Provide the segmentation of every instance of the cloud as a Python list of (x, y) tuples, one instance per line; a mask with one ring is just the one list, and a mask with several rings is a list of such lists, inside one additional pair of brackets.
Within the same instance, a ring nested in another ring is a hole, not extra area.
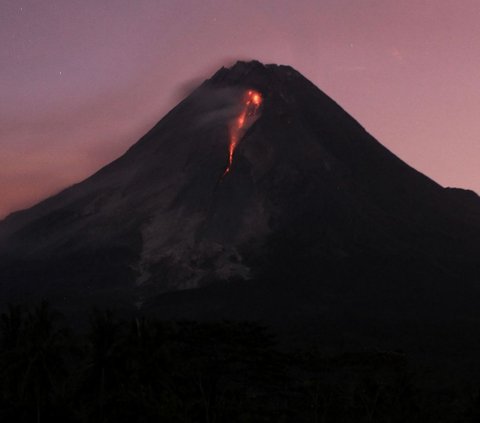
[(201, 113), (197, 119), (196, 125), (201, 126), (219, 124), (223, 124), (229, 122), (234, 119), (242, 105), (241, 100), (242, 90), (233, 88), (220, 88), (202, 87), (201, 91), (195, 97), (195, 99), (198, 103), (198, 110), (203, 110), (206, 112)]

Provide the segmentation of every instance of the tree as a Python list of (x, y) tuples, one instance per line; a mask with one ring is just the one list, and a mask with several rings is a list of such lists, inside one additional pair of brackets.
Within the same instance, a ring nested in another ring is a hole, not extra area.
[(4, 387), (8, 387), (11, 410), (19, 412), (20, 415), (34, 415), (37, 423), (41, 422), (44, 411), (48, 411), (55, 401), (56, 395), (62, 395), (66, 378), (65, 358), (68, 347), (68, 332), (63, 328), (58, 328), (57, 323), (61, 315), (50, 308), (47, 302), (42, 302), (38, 307), (24, 316), (20, 307), (10, 307), (8, 311), (1, 316), (2, 376)]

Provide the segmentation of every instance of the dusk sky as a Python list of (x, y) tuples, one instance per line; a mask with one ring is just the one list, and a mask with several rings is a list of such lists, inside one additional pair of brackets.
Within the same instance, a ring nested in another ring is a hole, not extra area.
[(187, 0), (165, 1), (141, 0), (0, 0), (0, 218), (14, 210), (28, 206), (89, 175), (121, 154), (152, 126), (193, 87), (223, 65), (230, 65), (238, 59), (255, 59), (269, 63), (289, 64), (302, 73), (343, 107), (383, 144), (412, 166), (444, 185), (480, 190), (480, 2), (476, 0), (279, 0), (275, 1)]

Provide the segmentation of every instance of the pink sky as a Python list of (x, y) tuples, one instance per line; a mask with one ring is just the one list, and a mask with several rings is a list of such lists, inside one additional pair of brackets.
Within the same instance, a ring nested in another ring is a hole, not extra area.
[(475, 0), (391, 0), (278, 0), (274, 1), (188, 0), (165, 1), (151, 0), (93, 0), (75, 1), (53, 0), (1, 0), (0, 12), (0, 218), (14, 210), (28, 206), (87, 176), (122, 153), (177, 103), (186, 88), (209, 76), (220, 66), (230, 64), (237, 59), (257, 59), (264, 62), (292, 65), (339, 103), (382, 143), (408, 163), (445, 186), (456, 186), (480, 191), (480, 83), (480, 3)]

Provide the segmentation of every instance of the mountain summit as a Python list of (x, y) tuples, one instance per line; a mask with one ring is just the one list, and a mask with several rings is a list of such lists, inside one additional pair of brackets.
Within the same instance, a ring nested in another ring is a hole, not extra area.
[(290, 66), (266, 65), (254, 61), (237, 63), (230, 68), (222, 68), (174, 108), (121, 157), (86, 180), (29, 209), (12, 214), (0, 223), (1, 291), (3, 298), (19, 300), (47, 297), (67, 305), (101, 303), (135, 304), (141, 307), (163, 293), (226, 283), (239, 284), (279, 275), (300, 275), (312, 285), (322, 284), (320, 275), (339, 266), (378, 275), (379, 263), (382, 269), (409, 269), (414, 276), (435, 270), (447, 275), (475, 271), (476, 250), (480, 240), (480, 201), (476, 194), (444, 188), (404, 163), (379, 143), (331, 99)]

